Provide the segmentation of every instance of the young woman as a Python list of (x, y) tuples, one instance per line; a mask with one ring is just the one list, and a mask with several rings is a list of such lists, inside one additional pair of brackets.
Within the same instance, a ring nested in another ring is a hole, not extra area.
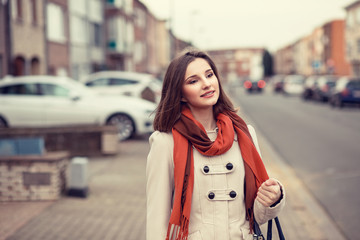
[(147, 160), (147, 240), (171, 239), (208, 240), (218, 240), (237, 239), (252, 240), (253, 225), (255, 219), (261, 225), (278, 214), (284, 205), (284, 190), (281, 184), (274, 179), (269, 178), (262, 162), (254, 129), (248, 125), (237, 115), (231, 102), (223, 90), (215, 64), (206, 53), (194, 50), (186, 52), (171, 62), (167, 70), (163, 84), (162, 95), (156, 114), (154, 122), (155, 131), (150, 138), (150, 150)]

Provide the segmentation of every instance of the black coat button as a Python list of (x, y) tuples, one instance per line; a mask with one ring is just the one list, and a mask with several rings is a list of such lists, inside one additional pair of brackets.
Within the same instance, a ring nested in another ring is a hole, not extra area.
[(232, 163), (228, 163), (226, 166), (226, 167), (228, 170), (232, 170), (233, 168), (233, 164)]
[(236, 193), (235, 191), (231, 191), (229, 194), (231, 198), (235, 198), (237, 194)]
[(208, 173), (209, 171), (209, 167), (208, 166), (204, 166), (203, 170), (204, 170), (205, 173)]
[(214, 199), (215, 195), (215, 193), (211, 192), (208, 194), (209, 199)]

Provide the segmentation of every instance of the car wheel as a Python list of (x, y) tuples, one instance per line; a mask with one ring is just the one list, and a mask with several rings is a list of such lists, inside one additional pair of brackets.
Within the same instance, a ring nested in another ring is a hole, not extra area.
[(7, 123), (1, 116), (0, 119), (0, 128), (7, 128), (8, 126), (7, 127)]
[(112, 116), (107, 120), (107, 125), (113, 125), (117, 127), (118, 133), (118, 139), (121, 141), (131, 138), (135, 131), (135, 125), (133, 121), (128, 115), (124, 114), (116, 114)]

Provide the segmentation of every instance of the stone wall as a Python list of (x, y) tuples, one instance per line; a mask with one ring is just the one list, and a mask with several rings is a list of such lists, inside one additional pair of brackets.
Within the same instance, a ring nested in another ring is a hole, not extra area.
[(0, 202), (9, 201), (22, 201), (45, 200), (57, 200), (66, 189), (67, 179), (67, 168), (69, 164), (69, 153), (64, 151), (53, 152), (42, 155), (11, 156), (7, 157), (0, 157)]

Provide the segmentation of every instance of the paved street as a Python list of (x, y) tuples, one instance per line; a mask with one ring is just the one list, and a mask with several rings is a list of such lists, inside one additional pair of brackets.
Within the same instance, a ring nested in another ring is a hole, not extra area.
[[(0, 240), (82, 240), (102, 240), (106, 239), (119, 240), (140, 240), (145, 239), (145, 174), (146, 158), (149, 148), (147, 138), (143, 137), (120, 143), (118, 155), (110, 157), (89, 158), (89, 165), (90, 177), (89, 182), (90, 192), (89, 197), (85, 199), (65, 196), (57, 202), (0, 203)], [(284, 232), (287, 239), (340, 240), (346, 239), (340, 230), (338, 225), (310, 191), (306, 181), (299, 180), (297, 170), (284, 159), (281, 153), (274, 148), (274, 142), (270, 142), (263, 127), (258, 127), (252, 118), (244, 116), (247, 121), (255, 125), (264, 161), (268, 169), (270, 176), (277, 178), (285, 185), (287, 196), (287, 204), (280, 217)], [(251, 102), (255, 100), (256, 96), (252, 96)], [(244, 106), (249, 103), (243, 102)], [(245, 107), (241, 107), (243, 112)]]
[(315, 102), (304, 102), (298, 97), (287, 97), (280, 94), (275, 95), (269, 87), (264, 94), (248, 94), (239, 89), (233, 92), (241, 107), (241, 111), (249, 117), (258, 130), (262, 132), (271, 144), (288, 164), (292, 166), (296, 173), (302, 180), (305, 185), (334, 220), (339, 228), (351, 239), (358, 239), (357, 227), (360, 219), (359, 191), (353, 191), (358, 188), (360, 174), (359, 161), (360, 151), (359, 147), (360, 137), (360, 107), (346, 107), (342, 109), (332, 109), (329, 105)]

